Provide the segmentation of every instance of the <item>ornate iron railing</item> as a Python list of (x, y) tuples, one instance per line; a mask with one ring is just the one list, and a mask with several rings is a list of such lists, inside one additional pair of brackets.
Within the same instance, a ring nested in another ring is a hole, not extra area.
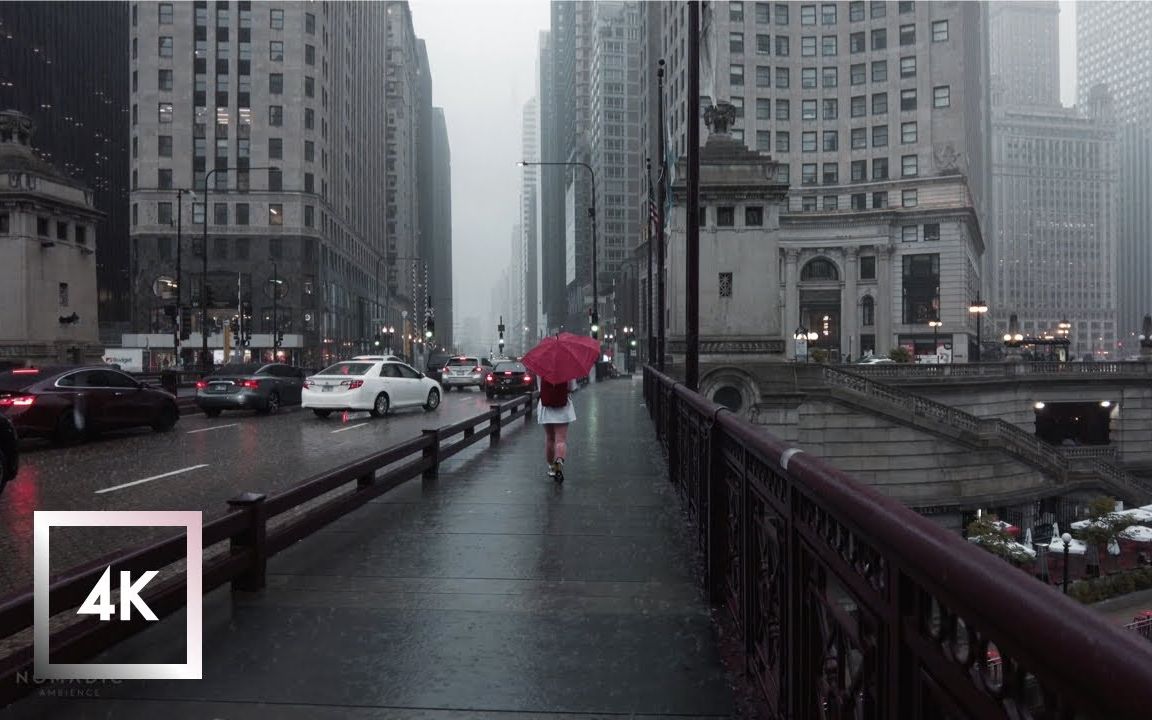
[(1121, 631), (1068, 598), (1021, 573), (941, 527), (799, 449), (787, 445), (648, 366), (644, 378), (645, 400), (668, 459), (670, 478), (685, 499), (706, 559), (703, 580), (712, 602), (735, 627), (743, 659), (773, 717), (800, 720), (811, 718), (1145, 718), (1152, 707), (1152, 647), (1134, 634)]
[(1087, 363), (1035, 362), (998, 363), (915, 364), (895, 363), (873, 364), (856, 364), (849, 366), (851, 372), (869, 377), (891, 379), (954, 378), (1014, 378), (1024, 376), (1094, 376), (1105, 375), (1146, 377), (1152, 374), (1152, 362), (1091, 362)]

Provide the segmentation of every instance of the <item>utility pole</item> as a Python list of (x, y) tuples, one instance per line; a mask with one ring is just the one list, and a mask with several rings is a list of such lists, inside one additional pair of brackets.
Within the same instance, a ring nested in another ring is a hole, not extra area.
[(273, 363), (277, 360), (280, 343), (278, 316), (278, 305), (279, 283), (277, 275), (277, 266), (273, 261), (272, 266), (273, 274), (272, 283), (273, 319), (272, 317), (273, 327), (272, 333), (273, 339)]
[(686, 260), (685, 269), (687, 274), (685, 306), (686, 316), (685, 359), (685, 384), (691, 391), (697, 391), (699, 384), (699, 190), (699, 119), (700, 113), (699, 90), (699, 46), (700, 4), (691, 1), (688, 5), (687, 52), (689, 110), (687, 120), (687, 175)]

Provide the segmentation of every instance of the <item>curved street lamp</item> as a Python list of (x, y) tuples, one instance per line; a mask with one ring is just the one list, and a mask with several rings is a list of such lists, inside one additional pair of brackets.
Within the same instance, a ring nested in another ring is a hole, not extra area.
[(939, 329), (943, 324), (938, 317), (928, 321), (929, 326), (933, 328), (933, 350), (939, 362), (939, 350), (938, 333)]
[(1063, 544), (1063, 554), (1064, 556), (1062, 589), (1064, 594), (1067, 594), (1069, 577), (1069, 561), (1070, 547), (1073, 536), (1066, 532), (1061, 535), (1061, 541)]
[(988, 312), (988, 305), (983, 301), (978, 293), (976, 300), (969, 306), (968, 311), (976, 316), (977, 324), (977, 338), (975, 358), (975, 362), (980, 362), (982, 355), (981, 351), (982, 333), (982, 316)]

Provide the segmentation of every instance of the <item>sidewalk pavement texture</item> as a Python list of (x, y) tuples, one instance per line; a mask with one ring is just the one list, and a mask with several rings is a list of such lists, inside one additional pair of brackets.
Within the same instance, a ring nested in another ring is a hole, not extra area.
[[(578, 418), (571, 428), (564, 484), (547, 477), (541, 426), (509, 424), (495, 449), (482, 443), (445, 462), (436, 480), (412, 480), (288, 549), (271, 561), (265, 591), (232, 595), (226, 587), (205, 597), (203, 681), (130, 681), (81, 688), (98, 696), (64, 700), (45, 696), (64, 685), (50, 685), (0, 713), (0, 718), (113, 718), (123, 720), (203, 718), (308, 720), (521, 719), (732, 717), (738, 704), (722, 666), (707, 605), (694, 578), (692, 542), (647, 413), (639, 379), (595, 383), (573, 396)], [(96, 662), (182, 662), (185, 657), (182, 613), (103, 654)]]

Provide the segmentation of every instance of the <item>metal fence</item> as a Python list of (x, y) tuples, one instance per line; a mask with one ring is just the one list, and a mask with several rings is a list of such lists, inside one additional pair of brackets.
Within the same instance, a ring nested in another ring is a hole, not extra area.
[(705, 559), (703, 580), (710, 599), (735, 626), (746, 668), (775, 718), (806, 718), (1146, 718), (1152, 716), (1152, 647), (1133, 633), (1126, 633), (1064, 596), (829, 465), (773, 437), (648, 366), (643, 374), (646, 403), (667, 454), (670, 478), (684, 499)]

